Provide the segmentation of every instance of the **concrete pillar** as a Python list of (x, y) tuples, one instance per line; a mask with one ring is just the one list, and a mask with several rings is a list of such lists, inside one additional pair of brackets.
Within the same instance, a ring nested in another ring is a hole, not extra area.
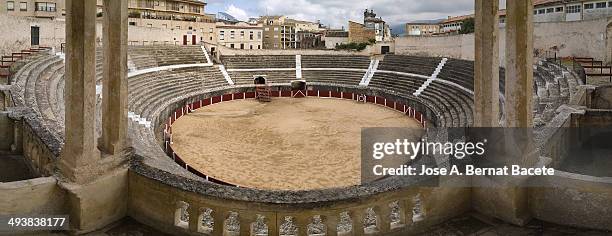
[(128, 19), (127, 15), (128, 5), (127, 1), (108, 0), (104, 0), (103, 49), (104, 53), (102, 107), (102, 135), (99, 140), (99, 148), (105, 154), (114, 155), (118, 153), (126, 146), (127, 128), (128, 119), (127, 118), (128, 109), (127, 98), (127, 61)]
[(65, 119), (65, 143), (61, 157), (60, 168), (65, 177), (73, 181), (77, 180), (78, 176), (77, 172), (86, 172), (84, 167), (94, 162), (97, 158), (95, 151), (95, 107), (96, 101), (95, 76), (96, 0), (66, 0), (66, 52)]
[(507, 7), (506, 30), (506, 60), (505, 101), (505, 122), (507, 127), (523, 127), (521, 128), (533, 127), (533, 69), (533, 0), (525, 0), (523, 1), (507, 1)]
[(475, 0), (475, 44), (474, 87), (474, 101), (475, 105), (474, 112), (474, 127), (495, 127), (499, 126), (499, 45), (498, 41), (499, 29), (499, 19), (498, 15), (499, 5), (499, 1), (483, 0)]

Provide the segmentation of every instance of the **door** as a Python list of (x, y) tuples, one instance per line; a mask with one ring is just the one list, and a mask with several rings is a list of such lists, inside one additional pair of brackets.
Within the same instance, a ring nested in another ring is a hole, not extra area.
[(192, 35), (192, 45), (196, 45), (196, 35)]
[(186, 34), (185, 36), (184, 34), (183, 39), (183, 45), (187, 45), (187, 39), (188, 39)]
[(381, 54), (388, 54), (390, 51), (390, 46), (381, 46)]
[(38, 26), (31, 26), (31, 45), (34, 46), (38, 46), (40, 42), (39, 41), (40, 34)]

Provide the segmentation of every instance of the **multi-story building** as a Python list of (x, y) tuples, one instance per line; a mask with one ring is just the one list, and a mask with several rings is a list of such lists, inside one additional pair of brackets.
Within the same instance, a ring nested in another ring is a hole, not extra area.
[[(126, 0), (128, 3), (128, 24), (131, 26), (136, 26), (158, 28), (177, 29), (184, 33), (173, 40), (183, 44), (196, 44), (200, 42), (215, 42), (214, 32), (215, 24), (215, 17), (205, 13), (205, 9), (206, 3), (198, 0)], [(65, 17), (65, 0), (2, 0), (0, 3), (0, 13), (5, 13), (9, 15), (27, 17), (47, 18), (52, 19)], [(103, 0), (97, 0), (98, 12), (99, 17), (103, 17)]]
[(376, 14), (371, 10), (366, 9), (364, 13), (364, 19), (363, 24), (351, 21), (349, 21), (349, 43), (360, 43), (367, 42), (371, 40), (375, 40), (377, 42), (391, 41), (391, 33), (389, 25), (381, 18), (376, 18)]
[[(205, 13), (206, 2), (194, 0), (128, 0), (128, 25), (134, 26), (171, 29), (175, 29), (186, 32), (174, 40), (184, 44), (196, 44), (202, 41), (212, 43), (215, 41), (214, 33), (215, 23), (215, 17)], [(97, 0), (99, 13), (103, 14), (102, 0)]]
[(445, 34), (450, 34), (455, 33), (461, 31), (462, 27), (464, 21), (475, 17), (472, 13), (471, 15), (467, 15), (451, 17), (450, 16), (446, 19), (440, 22), (440, 33)]
[(375, 34), (375, 38), (377, 42), (387, 41), (391, 39), (391, 34), (389, 25), (381, 18), (376, 18), (376, 15), (372, 9), (369, 13), (367, 8), (364, 12), (364, 24), (367, 29), (374, 30)]
[(588, 20), (612, 16), (612, 1), (596, 0), (534, 0), (534, 22), (547, 22), (570, 21)]
[(223, 22), (216, 22), (216, 32), (217, 44), (223, 46), (230, 48), (248, 50), (259, 49), (263, 48), (263, 24), (257, 24), (255, 25), (244, 22), (233, 23)]
[(442, 21), (437, 21), (433, 20), (435, 21), (418, 21), (414, 22), (406, 23), (405, 28), (405, 34), (409, 35), (410, 36), (431, 36), (436, 34), (440, 32), (440, 22)]
[(5, 13), (9, 15), (16, 16), (32, 17), (43, 18), (51, 18), (49, 19), (61, 18), (65, 16), (65, 4), (64, 0), (2, 0), (0, 3), (0, 13)]
[(305, 31), (312, 32), (321, 32), (325, 30), (326, 30), (326, 28), (322, 26), (320, 22), (313, 22), (298, 20), (287, 18), (285, 22), (286, 24), (290, 24), (295, 26), (297, 32)]
[(284, 16), (263, 16), (258, 20), (264, 27), (263, 35), (264, 35), (263, 41), (263, 45), (264, 49), (294, 49), (298, 46), (296, 35), (297, 31), (295, 25), (287, 21), (288, 18)]

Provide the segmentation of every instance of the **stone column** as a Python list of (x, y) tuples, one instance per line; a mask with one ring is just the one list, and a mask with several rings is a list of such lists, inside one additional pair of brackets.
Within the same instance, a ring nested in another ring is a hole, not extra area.
[(96, 102), (95, 79), (95, 54), (96, 24), (96, 0), (66, 0), (66, 60), (65, 103), (65, 144), (62, 151), (60, 167), (64, 176), (71, 180), (76, 181), (80, 172), (85, 172), (84, 167), (95, 162), (97, 158), (95, 144), (95, 108)]
[(474, 87), (474, 127), (499, 127), (499, 45), (498, 41), (499, 29), (499, 19), (498, 15), (499, 5), (499, 1), (483, 0), (475, 0), (475, 44)]
[(108, 0), (104, 0), (103, 52), (104, 54), (102, 108), (102, 135), (99, 140), (99, 148), (105, 154), (114, 155), (121, 151), (126, 145), (128, 122), (127, 115), (128, 111), (127, 96), (127, 59), (128, 19), (127, 15), (128, 7), (127, 1)]
[(533, 69), (533, 0), (526, 0), (522, 1), (507, 1), (506, 38), (506, 60), (505, 101), (505, 122), (507, 127), (520, 127), (522, 128), (533, 127)]

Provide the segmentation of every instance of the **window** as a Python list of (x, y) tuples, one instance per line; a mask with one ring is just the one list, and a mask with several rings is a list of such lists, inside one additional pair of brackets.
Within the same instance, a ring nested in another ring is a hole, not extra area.
[(235, 48), (235, 45), (234, 44), (230, 44), (230, 48), (233, 48), (231, 49)]
[(584, 9), (593, 9), (594, 7), (595, 6), (591, 3), (587, 3), (589, 4), (584, 4)]
[(244, 44), (240, 44), (240, 49), (244, 49)]
[(27, 2), (20, 2), (20, 11), (27, 11)]
[(253, 49), (253, 45), (250, 45), (250, 50), (252, 50)]
[(244, 31), (241, 31), (240, 36), (241, 34), (241, 39), (244, 39), (245, 33)]
[(597, 9), (602, 8), (606, 8), (606, 2), (600, 2), (596, 3), (596, 8), (599, 8)]
[(136, 26), (136, 22), (129, 22), (129, 25), (132, 26)]
[(193, 30), (193, 27), (191, 26), (188, 27), (189, 30)]
[(14, 11), (14, 1), (7, 1), (7, 11)]
[(261, 39), (262, 33), (263, 32), (258, 32), (257, 34), (257, 38), (260, 39)]
[(258, 45), (258, 49), (261, 49), (261, 45)]
[[(538, 14), (538, 11), (536, 10), (535, 9), (533, 14), (536, 15)], [(445, 25), (445, 27), (446, 27), (446, 26)]]
[(213, 33), (213, 28), (209, 28), (209, 33)]
[(538, 12), (538, 14), (545, 14), (545, 9), (539, 9)]
[(564, 8), (563, 10), (563, 7), (558, 7), (554, 10), (556, 10), (556, 12), (563, 12)]
[(581, 11), (581, 5), (571, 5), (566, 8), (566, 13), (580, 13)]
[(152, 28), (153, 26), (150, 22), (149, 24), (148, 22), (147, 27)]
[(554, 12), (554, 8), (548, 8), (547, 10), (546, 8), (546, 13), (553, 13)]
[(249, 35), (249, 39), (252, 40), (254, 40), (254, 32), (252, 31), (250, 31)]
[(235, 31), (230, 31), (230, 38), (233, 39), (235, 38)]
[(612, 7), (612, 1), (609, 1), (608, 3), (608, 7)]
[(224, 31), (220, 31), (219, 40), (224, 40), (225, 32)]
[(176, 26), (176, 29), (180, 30), (182, 28), (180, 26)]

